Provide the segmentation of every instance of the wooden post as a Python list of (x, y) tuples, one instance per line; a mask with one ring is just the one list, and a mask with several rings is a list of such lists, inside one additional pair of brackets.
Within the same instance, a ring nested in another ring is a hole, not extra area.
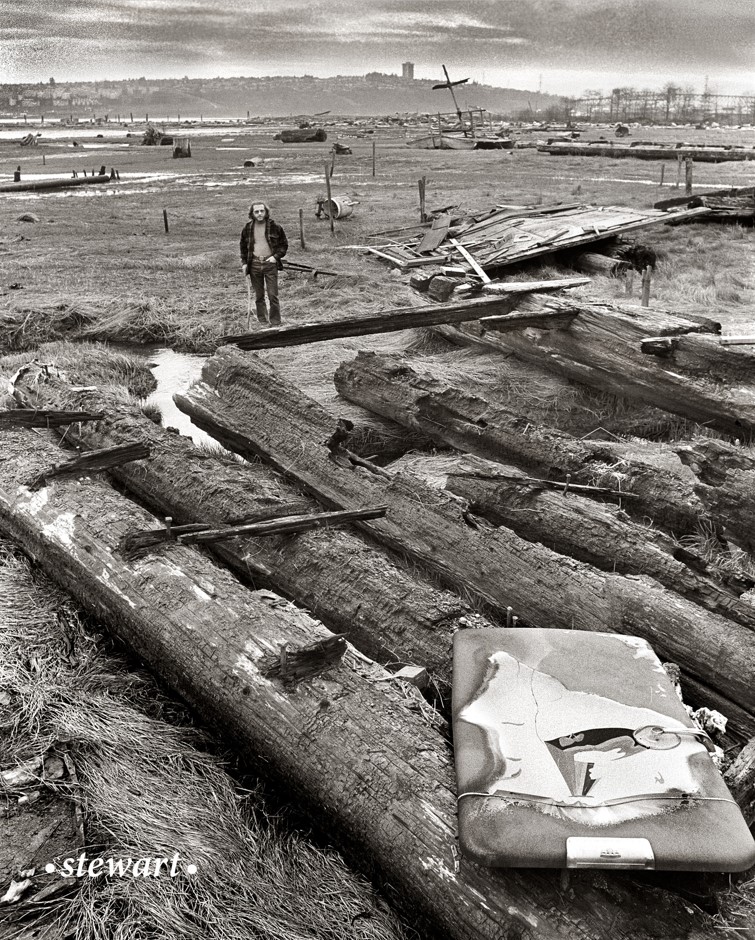
[(329, 175), (332, 179), (334, 173), (335, 163), (335, 156), (336, 158), (335, 148), (332, 149), (331, 156), (331, 162), (330, 166)]
[(165, 232), (167, 235), (169, 232), (169, 227), (167, 209), (163, 208), (163, 216)]
[(665, 168), (665, 163), (662, 162), (661, 165), (660, 185), (662, 188), (664, 184)]
[(333, 216), (334, 212), (334, 208), (332, 202), (329, 169), (327, 162), (325, 164), (325, 176), (328, 213), (331, 233), (334, 234), (334, 220)]
[(373, 138), (372, 143), (372, 176), (375, 177), (376, 175), (376, 142)]
[(634, 277), (634, 269), (630, 268), (627, 273), (625, 281), (625, 294), (629, 297), (632, 293)]
[(423, 176), (418, 182), (420, 207), (420, 218), (422, 223), (426, 222), (425, 199), (426, 177)]
[(685, 195), (692, 195), (693, 170), (693, 159), (690, 155), (685, 158)]
[(642, 290), (641, 305), (648, 308), (650, 299), (650, 289), (652, 273), (652, 270), (650, 266), (646, 266), (642, 274)]
[(470, 109), (469, 113), (470, 121), (470, 127), (472, 139), (476, 137), (475, 129), (474, 112)]
[(130, 122), (133, 123), (134, 121), (133, 112), (130, 112)]
[(43, 156), (43, 166), (46, 165), (46, 157), (44, 153)]
[(148, 114), (149, 113), (145, 114), (145, 123), (148, 123)]
[(675, 186), (678, 189), (680, 185), (681, 175), (682, 161), (682, 157), (680, 153), (677, 158), (677, 178)]
[(299, 208), (298, 212), (299, 216), (300, 243), (302, 250), (306, 249), (304, 233), (303, 220), (303, 208)]

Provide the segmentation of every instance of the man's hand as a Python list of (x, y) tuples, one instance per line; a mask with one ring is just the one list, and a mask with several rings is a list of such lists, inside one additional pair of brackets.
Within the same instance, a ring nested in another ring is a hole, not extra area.
[(277, 258), (273, 255), (271, 255), (267, 260), (268, 262), (272, 262), (277, 263)]
[(242, 264), (241, 268), (243, 275), (243, 276), (247, 276), (247, 271), (248, 269), (247, 264)]

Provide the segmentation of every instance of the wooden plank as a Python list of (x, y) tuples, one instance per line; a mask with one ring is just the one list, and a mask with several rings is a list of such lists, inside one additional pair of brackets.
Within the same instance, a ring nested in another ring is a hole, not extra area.
[(589, 278), (569, 278), (538, 281), (514, 282), (498, 285), (495, 298), (478, 298), (452, 304), (436, 304), (414, 307), (395, 308), (374, 316), (259, 330), (255, 333), (224, 336), (218, 340), (219, 345), (232, 344), (246, 350), (291, 346), (323, 341), (339, 337), (377, 334), (440, 324), (464, 322), (486, 316), (511, 312), (521, 295), (534, 291), (550, 291), (589, 283)]
[(455, 238), (451, 238), (450, 242), (470, 265), (475, 272), (482, 279), (483, 283), (490, 283), (491, 279), (490, 278), (466, 248)]
[(451, 220), (449, 214), (442, 214), (433, 220), (431, 229), (426, 232), (421, 242), (416, 248), (418, 254), (433, 252), (440, 246), (447, 236)]

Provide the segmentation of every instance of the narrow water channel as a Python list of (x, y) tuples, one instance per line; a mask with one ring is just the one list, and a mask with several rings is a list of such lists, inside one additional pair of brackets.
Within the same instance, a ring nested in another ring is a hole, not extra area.
[(159, 348), (129, 347), (128, 353), (145, 358), (158, 386), (147, 398), (144, 403), (158, 408), (162, 417), (161, 424), (165, 427), (172, 427), (178, 430), (182, 435), (190, 437), (195, 444), (207, 445), (218, 450), (224, 449), (213, 438), (193, 424), (188, 416), (178, 410), (173, 401), (173, 395), (178, 392), (184, 392), (201, 377), (201, 371), (206, 358), (201, 355), (177, 352), (169, 348)]

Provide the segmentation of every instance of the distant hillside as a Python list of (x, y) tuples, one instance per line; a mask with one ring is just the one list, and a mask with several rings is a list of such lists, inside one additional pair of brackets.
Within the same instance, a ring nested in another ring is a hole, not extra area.
[[(156, 120), (169, 116), (186, 118), (239, 117), (267, 117), (312, 114), (325, 111), (344, 116), (384, 116), (416, 112), (421, 113), (450, 112), (455, 109), (448, 90), (432, 90), (433, 81), (403, 79), (394, 75), (371, 73), (365, 76), (339, 76), (330, 78), (294, 77), (158, 80), (139, 79), (134, 81), (0, 86), (0, 109), (18, 112), (57, 114), (71, 113), (97, 116), (133, 113), (136, 119), (148, 114)], [(501, 116), (512, 117), (523, 111), (533, 115), (559, 103), (559, 97), (512, 89), (498, 88), (471, 82), (455, 89), (460, 108), (481, 107)]]

